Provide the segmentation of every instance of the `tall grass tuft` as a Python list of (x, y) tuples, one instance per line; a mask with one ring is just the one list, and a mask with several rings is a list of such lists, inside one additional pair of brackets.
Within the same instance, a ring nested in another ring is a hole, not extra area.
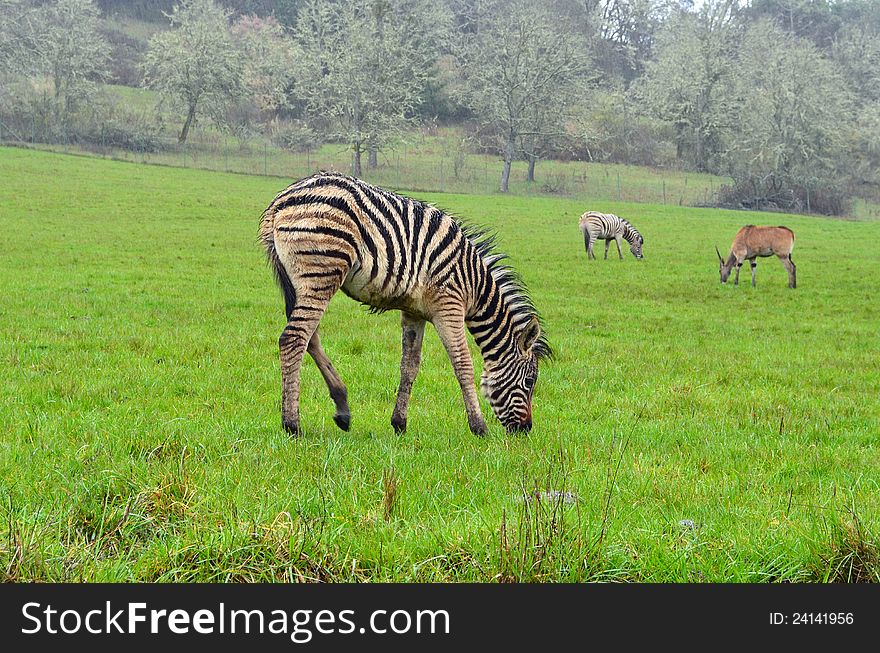
[(393, 519), (398, 497), (398, 480), (394, 467), (386, 468), (383, 472), (383, 513), (385, 521), (388, 522)]
[(817, 553), (821, 563), (816, 570), (816, 578), (824, 582), (839, 583), (880, 583), (880, 548), (870, 532), (869, 533), (854, 510), (847, 508), (848, 519), (843, 519), (836, 515), (827, 527), (826, 549)]

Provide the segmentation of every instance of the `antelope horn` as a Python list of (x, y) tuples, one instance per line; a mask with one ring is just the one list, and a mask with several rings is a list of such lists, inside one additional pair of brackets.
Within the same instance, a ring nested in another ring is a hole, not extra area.
[(723, 258), (720, 253), (716, 244), (715, 249), (715, 250), (720, 262), (721, 261), (723, 264)]

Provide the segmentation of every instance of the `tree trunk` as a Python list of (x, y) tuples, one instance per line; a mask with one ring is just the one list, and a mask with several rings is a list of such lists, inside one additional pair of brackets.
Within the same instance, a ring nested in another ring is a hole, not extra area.
[(701, 128), (696, 129), (696, 167), (699, 172), (705, 172), (707, 168), (704, 141)]
[(528, 155), (528, 170), (527, 181), (532, 184), (535, 180), (535, 168), (537, 160), (537, 157), (533, 155)]
[(505, 193), (509, 191), (509, 180), (512, 162), (514, 154), (514, 143), (513, 139), (509, 139), (506, 144), (504, 150), (504, 163), (502, 173), (500, 190)]
[(679, 161), (683, 161), (685, 153), (685, 138), (686, 138), (684, 126), (681, 122), (676, 122), (675, 127), (676, 158)]
[(352, 163), (352, 172), (353, 176), (358, 177), (362, 174), (361, 158), (362, 150), (362, 145), (361, 141), (357, 141), (353, 144)]
[(370, 145), (368, 149), (368, 167), (371, 169), (377, 169), (378, 165), (377, 147), (374, 145)]
[(186, 142), (188, 135), (190, 129), (195, 116), (196, 110), (196, 105), (194, 102), (189, 108), (186, 120), (181, 131), (179, 135), (178, 142), (180, 145)]

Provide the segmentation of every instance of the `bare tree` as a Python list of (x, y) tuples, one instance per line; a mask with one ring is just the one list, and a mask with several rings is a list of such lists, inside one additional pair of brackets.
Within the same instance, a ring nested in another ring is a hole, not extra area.
[(28, 57), (24, 56), (27, 50), (28, 34), (31, 30), (32, 19), (31, 15), (33, 10), (21, 0), (0, 0), (0, 74), (7, 76), (24, 75), (32, 63)]
[(187, 114), (178, 138), (180, 144), (186, 141), (193, 123), (201, 111), (220, 111), (224, 104), (242, 94), (242, 55), (233, 44), (229, 27), (230, 12), (220, 7), (211, 0), (184, 0), (182, 4), (175, 6), (169, 17), (173, 29), (156, 35), (151, 39), (145, 61), (145, 85), (158, 91), (164, 99), (182, 107)]
[(543, 6), (525, 0), (497, 1), (493, 10), (484, 20), (479, 30), (465, 35), (457, 51), (462, 82), (461, 98), (477, 115), (498, 141), (503, 157), (503, 167), (500, 186), (502, 192), (508, 192), (511, 166), (518, 152), (526, 151), (534, 157), (537, 153), (534, 144), (560, 134), (565, 117), (576, 99), (588, 68), (587, 58), (570, 34), (559, 29), (558, 23)]
[(285, 33), (280, 23), (273, 17), (263, 18), (256, 16), (241, 16), (232, 27), (233, 40), (243, 54), (243, 83), (247, 98), (267, 117), (273, 116), (283, 107), (288, 104), (289, 95), (294, 79), (293, 70), (297, 55), (294, 43)]
[(46, 75), (52, 80), (53, 108), (56, 119), (65, 121), (71, 110), (87, 101), (97, 89), (97, 82), (107, 77), (110, 47), (99, 31), (99, 12), (92, 0), (59, 0), (57, 2), (40, 7), (31, 18), (30, 33), (26, 35), (28, 56), (37, 73)]
[(736, 82), (735, 138), (731, 138), (726, 156), (730, 172), (739, 187), (751, 190), (752, 196), (749, 200), (755, 207), (776, 205), (782, 208), (823, 210), (815, 202), (817, 193), (829, 197), (843, 193), (842, 163), (848, 156), (846, 149), (848, 126), (853, 123), (852, 97), (838, 68), (807, 40), (795, 37), (769, 21), (762, 21), (750, 27), (740, 46)]
[(740, 30), (735, 20), (738, 9), (738, 0), (708, 0), (697, 14), (682, 14), (670, 21), (657, 37), (657, 58), (647, 63), (645, 74), (634, 86), (634, 94), (641, 101), (644, 112), (674, 125), (677, 157), (681, 161), (688, 153), (698, 171), (706, 171), (712, 168), (724, 146), (723, 139), (728, 129), (733, 100), (733, 76)]
[(25, 5), (23, 0), (0, 0), (0, 107), (4, 104), (11, 95), (10, 87), (33, 71), (35, 62), (32, 57), (27, 56), (28, 48), (28, 35), (31, 30), (32, 16), (33, 10)]
[(880, 190), (880, 12), (876, 8), (878, 25), (872, 25), (870, 21), (854, 22), (837, 33), (831, 50), (834, 60), (841, 68), (848, 84), (856, 96), (856, 120), (849, 132), (848, 156), (844, 159), (851, 179), (860, 190), (871, 192), (876, 196)]
[(870, 25), (851, 25), (842, 30), (836, 35), (831, 51), (834, 59), (842, 69), (854, 91), (867, 102), (875, 103), (880, 101), (880, 30)]
[(413, 121), (414, 110), (424, 90), (427, 77), (431, 75), (436, 49), (431, 47), (424, 21), (406, 19), (405, 3), (391, 0), (310, 0), (301, 8), (296, 30), (296, 40), (301, 52), (297, 69), (296, 94), (304, 101), (313, 120), (325, 121), (329, 127), (329, 135), (350, 145), (352, 152), (352, 174), (362, 174), (362, 154), (371, 149), (376, 151), (402, 133), (404, 127)]
[(238, 18), (231, 28), (232, 41), (241, 54), (242, 62), (241, 94), (226, 103), (217, 119), (221, 126), (236, 135), (242, 144), (252, 135), (275, 121), (283, 110), (294, 106), (291, 95), (293, 89), (295, 64), (297, 60), (297, 50), (295, 44), (275, 18), (246, 15)]

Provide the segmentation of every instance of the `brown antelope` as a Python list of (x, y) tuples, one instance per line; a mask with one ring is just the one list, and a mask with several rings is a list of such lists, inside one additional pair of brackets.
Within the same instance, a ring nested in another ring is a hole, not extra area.
[(750, 262), (752, 281), (752, 286), (756, 287), (756, 258), (776, 255), (788, 272), (788, 288), (796, 288), (796, 268), (791, 257), (795, 239), (793, 231), (783, 226), (762, 226), (748, 225), (739, 230), (733, 241), (727, 261), (722, 258), (716, 245), (715, 249), (719, 259), (721, 282), (726, 283), (732, 269), (736, 266), (736, 272), (734, 284), (738, 285), (740, 269), (745, 259)]

